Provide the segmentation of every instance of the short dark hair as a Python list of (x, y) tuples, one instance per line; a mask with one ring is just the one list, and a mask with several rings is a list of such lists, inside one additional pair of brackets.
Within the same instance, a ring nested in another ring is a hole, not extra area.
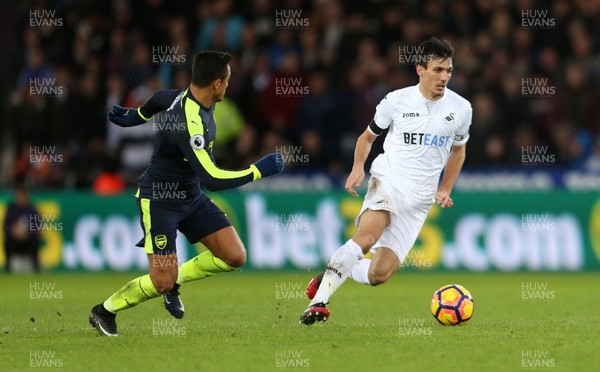
[(418, 49), (419, 53), (416, 64), (422, 66), (426, 69), (429, 62), (434, 59), (440, 59), (445, 60), (449, 58), (453, 58), (454, 53), (454, 49), (450, 43), (446, 40), (441, 40), (435, 37), (426, 40), (420, 44)]
[(210, 85), (214, 80), (226, 78), (227, 72), (227, 66), (232, 57), (229, 53), (225, 52), (208, 50), (209, 51), (200, 51), (196, 53), (193, 58), (192, 77), (192, 84), (199, 87), (204, 87)]

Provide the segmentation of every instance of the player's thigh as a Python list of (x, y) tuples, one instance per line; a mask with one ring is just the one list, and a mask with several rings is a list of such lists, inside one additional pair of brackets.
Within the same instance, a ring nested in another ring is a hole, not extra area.
[(242, 242), (226, 215), (205, 195), (201, 193), (194, 201), (187, 217), (179, 223), (179, 228), (191, 243), (201, 242), (216, 256), (232, 267), (240, 267), (245, 263), (246, 257), (246, 252)]
[(376, 210), (366, 209), (360, 216), (356, 233), (355, 234), (352, 239), (366, 252), (379, 240), (385, 229), (390, 223), (390, 212), (386, 210)]
[(240, 267), (246, 262), (246, 251), (240, 238), (233, 226), (229, 226), (204, 237), (200, 240), (214, 255), (222, 260), (230, 266), (235, 268)]
[(369, 282), (373, 285), (381, 284), (387, 281), (398, 269), (400, 265), (400, 261), (396, 253), (391, 249), (384, 247), (379, 247), (375, 252), (371, 261), (368, 272)]

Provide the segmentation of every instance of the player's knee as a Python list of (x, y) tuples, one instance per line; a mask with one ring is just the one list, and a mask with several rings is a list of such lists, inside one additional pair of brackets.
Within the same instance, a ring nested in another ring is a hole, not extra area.
[(157, 292), (161, 294), (165, 293), (169, 291), (173, 288), (177, 278), (177, 274), (172, 275), (172, 273), (164, 273), (152, 275), (151, 272), (151, 279), (154, 286)]
[(225, 258), (221, 259), (228, 265), (233, 268), (238, 268), (244, 265), (246, 261), (247, 256), (245, 248), (242, 246), (237, 249), (229, 254)]
[(379, 238), (374, 234), (370, 232), (360, 232), (362, 233), (358, 233), (351, 239), (353, 240), (360, 246), (365, 254), (369, 251), (378, 240)]
[(153, 283), (157, 292), (160, 294), (164, 294), (172, 289), (174, 285), (174, 281), (166, 280), (159, 280), (155, 282), (153, 282)]

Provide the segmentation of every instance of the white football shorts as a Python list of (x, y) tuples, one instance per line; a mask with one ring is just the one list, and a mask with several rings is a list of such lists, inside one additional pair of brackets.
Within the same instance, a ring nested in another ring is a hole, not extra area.
[(410, 197), (407, 193), (394, 187), (390, 183), (371, 176), (368, 185), (368, 190), (363, 202), (361, 211), (355, 222), (357, 227), (361, 216), (365, 210), (386, 210), (390, 212), (390, 223), (384, 231), (381, 237), (373, 246), (371, 250), (374, 253), (378, 248), (383, 247), (391, 249), (397, 256), (402, 264), (414, 244), (425, 221), (433, 202), (428, 202), (420, 201)]

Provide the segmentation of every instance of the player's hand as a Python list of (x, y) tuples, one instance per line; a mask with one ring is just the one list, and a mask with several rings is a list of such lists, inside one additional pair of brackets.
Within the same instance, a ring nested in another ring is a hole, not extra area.
[(117, 105), (113, 105), (112, 110), (108, 112), (108, 120), (117, 125), (124, 127), (129, 127), (136, 126), (141, 124), (146, 123), (146, 120), (140, 116), (136, 108), (128, 108)]
[(355, 191), (354, 187), (359, 187), (364, 179), (365, 175), (364, 169), (362, 168), (353, 168), (346, 182), (345, 186), (345, 190), (352, 195), (356, 197), (359, 197), (358, 193)]
[(261, 178), (269, 177), (269, 176), (277, 174), (282, 173), (284, 166), (284, 159), (281, 154), (276, 152), (267, 155), (259, 160), (254, 164), (258, 169), (261, 174)]
[(440, 190), (434, 196), (435, 202), (441, 206), (441, 208), (449, 208), (453, 206), (453, 201), (451, 197), (449, 192)]

